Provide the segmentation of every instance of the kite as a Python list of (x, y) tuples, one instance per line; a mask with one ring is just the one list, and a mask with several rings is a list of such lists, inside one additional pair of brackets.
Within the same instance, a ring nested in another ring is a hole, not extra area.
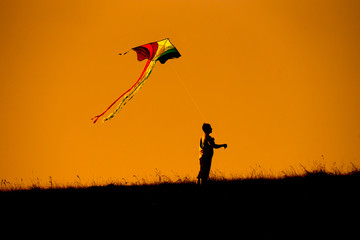
[[(157, 61), (163, 64), (168, 60), (174, 58), (178, 58), (181, 56), (177, 49), (174, 47), (168, 38), (155, 42), (149, 43), (138, 47), (132, 48), (137, 54), (138, 61), (143, 61), (144, 59), (148, 59), (142, 72), (140, 76), (133, 86), (125, 92), (119, 97), (102, 113), (92, 118), (93, 122), (96, 123), (100, 117), (102, 117), (115, 103), (120, 102), (116, 109), (112, 113), (106, 117), (104, 117), (103, 121), (109, 120), (115, 116), (133, 97), (141, 88), (144, 84), (147, 79), (150, 75)], [(130, 50), (121, 55), (126, 55)]]

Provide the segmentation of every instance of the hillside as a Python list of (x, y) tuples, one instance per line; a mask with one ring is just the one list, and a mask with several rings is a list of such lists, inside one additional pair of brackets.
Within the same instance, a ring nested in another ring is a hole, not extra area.
[[(109, 185), (101, 187), (97, 187), (54, 189), (38, 189), (0, 192), (0, 197), (3, 205), (16, 210), (17, 214), (38, 215), (44, 213), (47, 217), (58, 216), (70, 216), (83, 219), (92, 216), (109, 219), (121, 216), (121, 220), (134, 221), (137, 225), (154, 221), (163, 224), (168, 224), (173, 221), (184, 219), (190, 224), (210, 222), (211, 226), (225, 223), (228, 227), (234, 225), (248, 230), (248, 226), (263, 229), (257, 234), (276, 237), (278, 232), (285, 228), (300, 234), (306, 234), (312, 231), (319, 231), (319, 235), (329, 234), (340, 229), (341, 224), (347, 221), (352, 222), (351, 218), (358, 212), (360, 200), (359, 188), (360, 184), (360, 175), (358, 171), (343, 175), (320, 172), (308, 173), (302, 176), (287, 177), (278, 179), (269, 179), (263, 178), (253, 179), (213, 180), (207, 186), (199, 187), (194, 182), (180, 183), (163, 183), (159, 184), (126, 186), (118, 185)], [(341, 235), (353, 229), (350, 224), (345, 232), (341, 230)], [(296, 239), (295, 235), (290, 239)]]

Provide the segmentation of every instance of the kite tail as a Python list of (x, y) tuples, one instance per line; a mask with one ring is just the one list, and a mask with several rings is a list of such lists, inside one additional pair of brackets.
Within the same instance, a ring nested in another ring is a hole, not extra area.
[(134, 96), (142, 87), (149, 76), (152, 70), (155, 65), (155, 61), (148, 60), (148, 66), (144, 69), (143, 73), (140, 77), (138, 81), (134, 84), (134, 86), (125, 93), (122, 100), (118, 106), (114, 111), (114, 112), (107, 116), (104, 120), (104, 122), (109, 120), (115, 116)]
[(139, 78), (133, 86), (125, 92), (112, 103), (104, 112), (99, 115), (93, 117), (91, 120), (93, 120), (93, 123), (96, 123), (100, 117), (101, 117), (117, 102), (122, 98), (123, 98), (119, 105), (115, 110), (114, 112), (104, 119), (104, 121), (106, 121), (112, 118), (117, 112), (121, 110), (123, 106), (125, 106), (128, 101), (132, 99), (132, 98), (138, 90), (140, 90), (146, 80), (150, 74), (155, 64), (155, 61), (148, 60), (146, 64), (142, 73)]
[(125, 55), (131, 50), (127, 50), (129, 51), (123, 53), (119, 53), (119, 55)]

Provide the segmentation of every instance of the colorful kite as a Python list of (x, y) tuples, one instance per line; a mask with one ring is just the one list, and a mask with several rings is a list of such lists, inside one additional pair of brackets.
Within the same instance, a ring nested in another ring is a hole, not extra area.
[[(96, 123), (100, 117), (102, 117), (117, 101), (121, 100), (115, 111), (102, 120), (105, 121), (109, 120), (112, 118), (125, 106), (127, 102), (131, 100), (137, 91), (140, 90), (149, 76), (157, 61), (160, 61), (161, 64), (164, 64), (168, 59), (177, 58), (181, 56), (177, 50), (172, 44), (168, 38), (157, 42), (149, 43), (138, 47), (132, 48), (137, 54), (138, 61), (143, 61), (144, 59), (148, 59), (146, 63), (145, 67), (136, 83), (128, 90), (125, 92), (118, 98), (102, 113), (92, 118), (93, 122)], [(122, 54), (124, 55), (128, 53), (129, 51)]]

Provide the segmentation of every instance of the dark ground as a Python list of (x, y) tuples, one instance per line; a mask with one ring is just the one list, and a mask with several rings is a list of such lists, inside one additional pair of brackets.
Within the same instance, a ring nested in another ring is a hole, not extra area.
[(9, 221), (39, 225), (38, 227), (55, 226), (62, 226), (61, 222), (74, 226), (84, 225), (89, 227), (95, 225), (94, 231), (101, 226), (112, 231), (125, 233), (131, 229), (131, 233), (142, 234), (173, 229), (169, 238), (189, 232), (190, 236), (212, 236), (217, 233), (222, 235), (237, 236), (242, 239), (328, 239), (333, 237), (346, 239), (356, 233), (359, 238), (360, 175), (358, 171), (345, 175), (336, 175), (323, 173), (309, 174), (298, 177), (289, 177), (281, 179), (248, 179), (212, 181), (206, 186), (200, 187), (192, 183), (164, 183), (156, 185), (128, 186), (109, 185), (104, 187), (53, 189), (42, 190), (38, 189), (4, 192), (0, 192), (0, 200)]

